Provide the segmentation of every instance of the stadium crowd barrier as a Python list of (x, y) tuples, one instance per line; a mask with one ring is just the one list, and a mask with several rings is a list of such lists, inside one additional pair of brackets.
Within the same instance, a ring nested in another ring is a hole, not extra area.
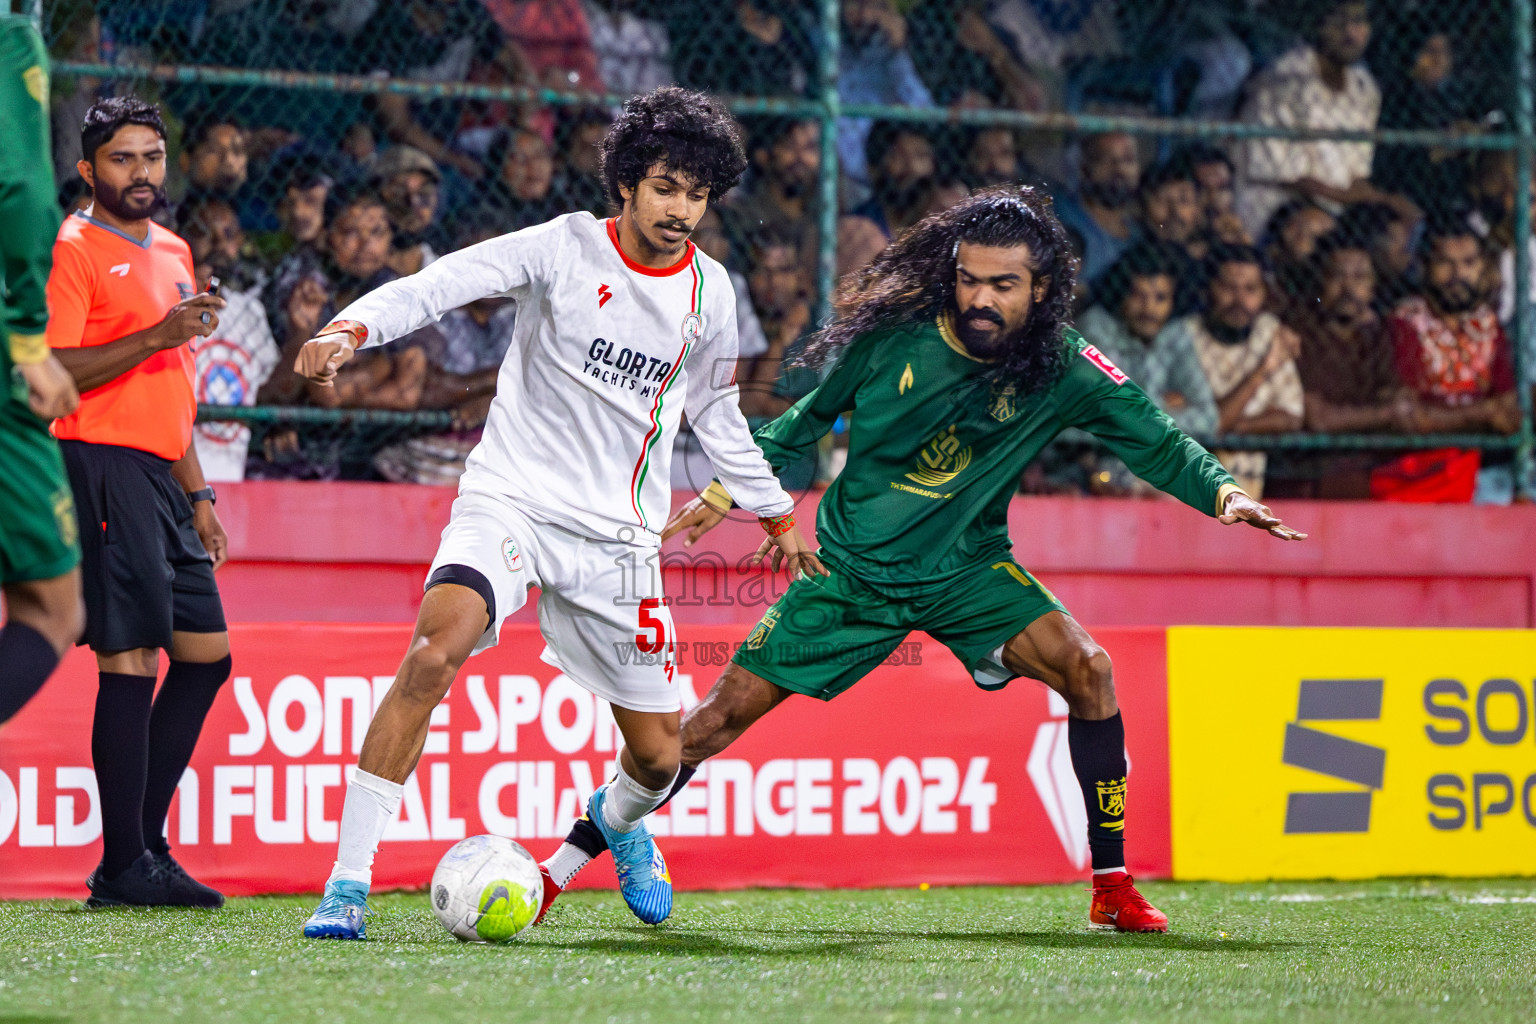
[[(1432, 625), (1528, 627), (1536, 588), (1536, 526), (1522, 510), (1287, 504), (1286, 518), (1314, 535), (1305, 545), (1281, 545), (1244, 529), (1224, 529), (1173, 503), (1019, 499), (1011, 513), (1020, 556), (1085, 620), (1114, 659), (1130, 760), (1128, 867), (1139, 876), (1224, 879), (1529, 874), (1536, 835), (1536, 634), (1527, 629), (1427, 629)], [(751, 730), (654, 820), (680, 888), (1072, 882), (1086, 871), (1083, 807), (1066, 746), (1066, 706), (1030, 680), (994, 694), (979, 691), (944, 647), (916, 634), (869, 678), (832, 703), (792, 700)], [(425, 568), (452, 495), (427, 488), (250, 484), (220, 490), (234, 561), (221, 574), (234, 626), (235, 677), (215, 708), (168, 822), (168, 836), (190, 870), (231, 894), (313, 891), (332, 860), (345, 778), (406, 643)], [(471, 660), (434, 718), (424, 758), (386, 840), (376, 877), (380, 887), (420, 887), (447, 845), (467, 834), (498, 831), (546, 855), (608, 770), (618, 743), (608, 708), (544, 661), (535, 625), (511, 623), (501, 647)], [(96, 674), (89, 653), (76, 649), (40, 696), (0, 733), (0, 898), (78, 896), (98, 855), (100, 828), (87, 727)], [(735, 568), (762, 533), (750, 520), (725, 523), (668, 570), (680, 635), (677, 681), (685, 706), (701, 697), (775, 591), (767, 574)], [(1255, 623), (1259, 628), (1168, 627), (1168, 622)], [(611, 872), (597, 864), (578, 884), (611, 885)], [(1284, 628), (1331, 622), (1415, 629)]]
[[(1288, 523), (1312, 534), (1304, 544), (1279, 544), (1243, 526), (1224, 527), (1174, 501), (1018, 497), (1009, 510), (1016, 555), (1084, 622), (1093, 625), (1268, 625), (1523, 628), (1536, 626), (1536, 520), (1525, 507), (1286, 501), (1275, 506)], [(412, 622), (420, 601), (421, 587), (455, 494), (450, 488), (360, 483), (251, 482), (219, 485), (219, 513), (230, 536), (231, 562), (219, 576), (230, 621)], [(751, 515), (737, 512), (689, 550), (672, 540), (660, 559), (679, 624), (732, 624), (747, 628), (757, 621), (773, 591), (743, 563), (763, 538)], [(817, 493), (803, 495), (796, 513), (803, 530), (816, 522)], [(536, 622), (533, 601), (511, 621)], [(678, 492), (672, 506), (678, 508), (693, 495)]]

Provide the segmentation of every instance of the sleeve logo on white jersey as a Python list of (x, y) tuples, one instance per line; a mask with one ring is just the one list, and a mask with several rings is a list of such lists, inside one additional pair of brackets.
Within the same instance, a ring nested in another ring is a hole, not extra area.
[(686, 344), (695, 344), (699, 342), (704, 332), (704, 322), (702, 316), (696, 312), (689, 312), (682, 321), (681, 335), (683, 340)]

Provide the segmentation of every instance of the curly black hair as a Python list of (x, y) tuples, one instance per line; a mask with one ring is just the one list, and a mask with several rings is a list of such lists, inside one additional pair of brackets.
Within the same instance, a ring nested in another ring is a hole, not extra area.
[(1189, 261), (1181, 258), (1173, 244), (1153, 238), (1146, 238), (1131, 247), (1094, 282), (1094, 301), (1110, 311), (1118, 313), (1126, 297), (1131, 291), (1133, 278), (1140, 277), (1167, 276), (1177, 283)]
[(624, 205), (620, 187), (632, 189), (659, 164), (709, 187), (709, 202), (716, 203), (738, 184), (747, 165), (740, 128), (724, 104), (709, 95), (668, 85), (629, 100), (603, 140), (601, 151), (602, 177), (608, 197), (616, 210)]
[(1071, 355), (1062, 334), (1069, 321), (1078, 260), (1073, 256), (1065, 231), (1054, 214), (1049, 193), (1031, 186), (1005, 185), (976, 192), (944, 211), (928, 216), (887, 247), (868, 267), (846, 284), (838, 297), (838, 315), (809, 341), (800, 360), (811, 367), (825, 364), (860, 336), (900, 325), (930, 321), (944, 311), (955, 312), (956, 266), (959, 244), (968, 243), (991, 247), (1027, 247), (1032, 275), (1047, 285), (1044, 298), (1032, 306), (1024, 330), (992, 372), (993, 381), (1027, 395), (1046, 390), (1058, 380)]
[(109, 141), (125, 125), (133, 124), (151, 128), (164, 140), (167, 134), (159, 107), (134, 96), (120, 96), (99, 100), (92, 104), (84, 116), (81, 126), (82, 153), (87, 161), (94, 162), (97, 149)]

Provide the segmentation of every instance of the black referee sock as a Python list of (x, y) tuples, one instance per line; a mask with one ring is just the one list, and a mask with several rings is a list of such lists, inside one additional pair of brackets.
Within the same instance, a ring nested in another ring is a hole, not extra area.
[(100, 799), (103, 837), (103, 876), (109, 880), (118, 876), (145, 852), (142, 815), (149, 746), (149, 722), (156, 679), (149, 677), (101, 672), (93, 724), (91, 750)]
[(0, 725), (9, 720), (37, 693), (61, 660), (50, 642), (39, 632), (27, 624), (12, 620), (0, 629)]
[(142, 830), (147, 848), (158, 854), (169, 853), (169, 845), (163, 834), (170, 804), (194, 750), (206, 717), (222, 685), (230, 675), (233, 660), (226, 656), (219, 661), (211, 663), (172, 661), (154, 703), (149, 723), (149, 756), (142, 811)]
[(1072, 764), (1084, 796), (1087, 813), (1089, 846), (1094, 871), (1124, 866), (1124, 837), (1127, 771), (1123, 721), (1119, 711), (1114, 716), (1104, 720), (1068, 719), (1068, 741)]
[[(580, 849), (594, 859), (609, 848), (600, 831), (588, 818), (582, 817), (577, 820), (564, 841)], [(680, 764), (677, 776), (671, 786), (668, 795), (657, 808), (664, 807), (689, 781), (695, 774), (698, 768)]]

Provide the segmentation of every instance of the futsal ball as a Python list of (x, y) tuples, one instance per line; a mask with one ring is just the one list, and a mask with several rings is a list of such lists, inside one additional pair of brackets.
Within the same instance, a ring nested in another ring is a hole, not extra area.
[(536, 918), (544, 889), (538, 864), (529, 852), (511, 839), (490, 835), (479, 835), (459, 841), (443, 857), (434, 872), (430, 893), (431, 904), (436, 917), (446, 929), (461, 940), (473, 942), (502, 942), (514, 938)]

